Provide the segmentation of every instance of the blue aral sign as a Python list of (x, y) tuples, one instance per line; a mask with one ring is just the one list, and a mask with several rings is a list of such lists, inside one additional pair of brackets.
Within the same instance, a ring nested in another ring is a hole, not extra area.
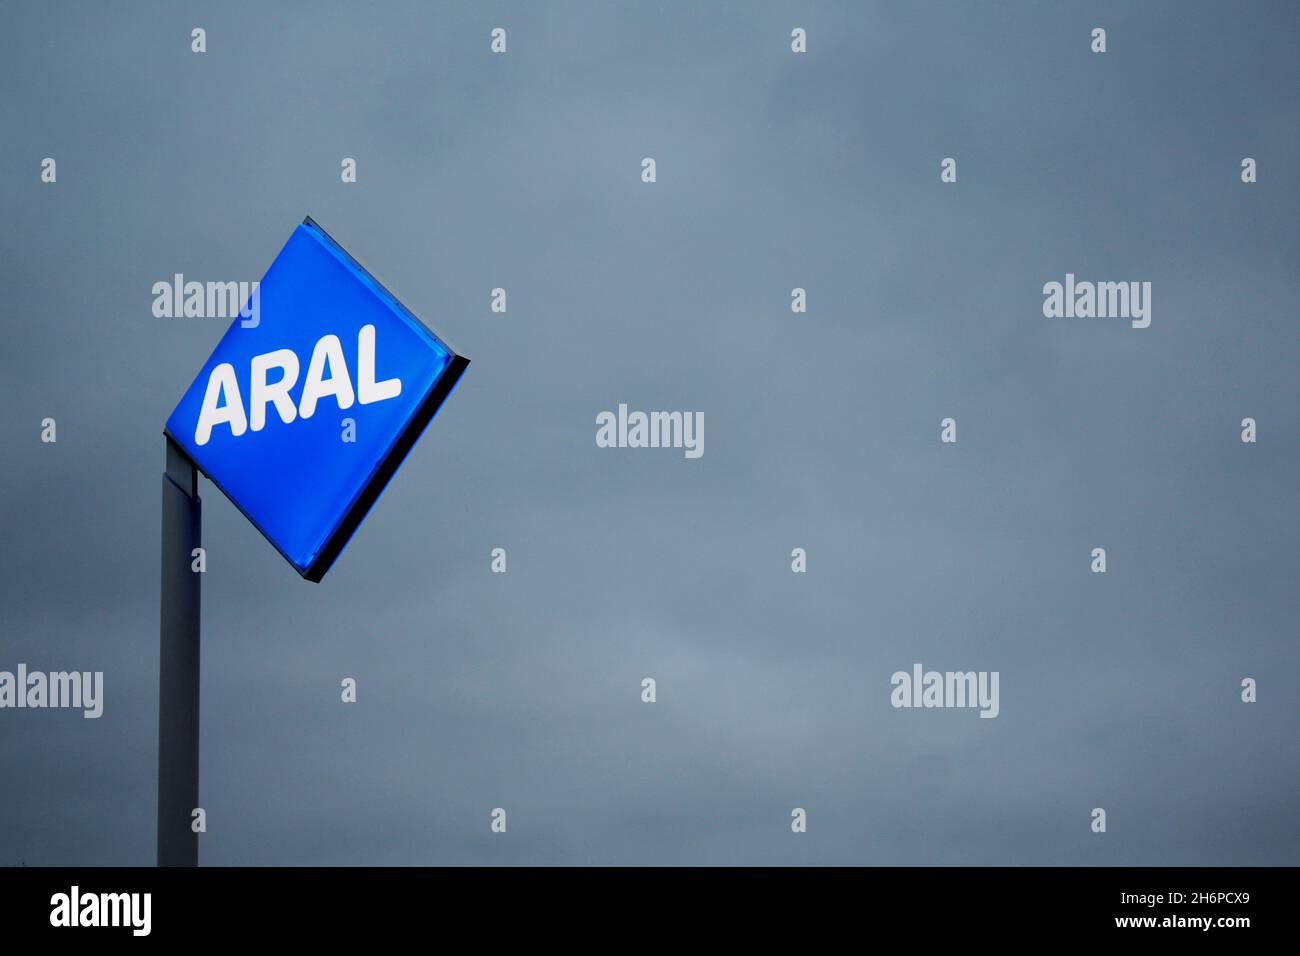
[(469, 363), (428, 329), (310, 217), (293, 232), (259, 284), (256, 322), (235, 319), (168, 419), (165, 431), (306, 579), (320, 581)]

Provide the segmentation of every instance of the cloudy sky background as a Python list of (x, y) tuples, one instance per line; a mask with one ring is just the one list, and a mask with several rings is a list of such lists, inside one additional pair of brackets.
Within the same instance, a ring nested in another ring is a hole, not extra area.
[[(1300, 10), (1292, 3), (66, 3), (7, 3), (0, 32), (0, 262), (4, 339), (0, 352), (0, 669), (104, 670), (106, 712), (0, 711), (0, 864), (152, 864), (155, 854), (159, 488), (165, 419), (223, 332), (221, 320), (153, 318), (151, 284), (164, 279), (256, 280), (304, 214), (318, 220), (474, 364), (323, 583), (306, 584), (220, 493), (204, 481), (202, 770), (203, 864), (1296, 864), (1300, 859), (1298, 398), (1295, 49)], [(891, 709), (889, 675), (920, 660), (928, 669), (1001, 671), (1001, 715)], [(705, 456), (596, 448), (594, 417), (618, 405), (704, 412)], [(1082, 279), (1152, 281), (1153, 324), (1043, 318), (1041, 286), (1069, 271)], [(1242, 417), (1259, 420), (1259, 444), (1239, 442)], [(958, 419), (959, 444), (939, 444), (944, 416)], [(488, 311), (493, 286), (508, 288), (508, 314)], [(507, 835), (488, 832), (492, 807), (509, 811)], [(508, 549), (508, 574), (489, 573), (491, 548)], [(1259, 183), (1239, 182), (1243, 156), (1259, 160)], [(944, 156), (958, 159), (958, 184), (938, 182)], [(1089, 52), (1092, 27), (1107, 28), (1109, 53)], [(1259, 680), (1259, 703), (1239, 701), (1243, 676)], [(495, 26), (509, 30), (505, 57), (487, 49)], [(1108, 548), (1108, 574), (1088, 572), (1095, 546)], [(808, 30), (809, 53), (789, 52), (792, 27)], [(789, 311), (793, 286), (808, 289), (809, 313)], [(340, 183), (342, 157), (357, 158), (358, 183)], [(789, 571), (794, 546), (808, 549), (808, 574)], [(808, 809), (808, 833), (789, 832), (794, 806)], [(38, 180), (45, 156), (58, 159), (58, 184)], [(643, 156), (658, 160), (658, 183), (640, 183)], [(1094, 806), (1109, 812), (1104, 837), (1088, 830)], [(44, 417), (58, 420), (58, 444), (39, 442)], [(207, 29), (208, 53), (190, 52), (192, 27)], [(658, 680), (658, 703), (640, 702), (644, 676)], [(357, 704), (339, 702), (345, 676), (359, 683)]]

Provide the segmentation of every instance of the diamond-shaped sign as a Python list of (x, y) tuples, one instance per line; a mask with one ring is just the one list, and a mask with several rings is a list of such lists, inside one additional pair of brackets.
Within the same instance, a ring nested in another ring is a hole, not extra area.
[(428, 329), (310, 217), (295, 229), (260, 282), (255, 314), (234, 320), (166, 423), (165, 432), (307, 580), (320, 581), (470, 362)]

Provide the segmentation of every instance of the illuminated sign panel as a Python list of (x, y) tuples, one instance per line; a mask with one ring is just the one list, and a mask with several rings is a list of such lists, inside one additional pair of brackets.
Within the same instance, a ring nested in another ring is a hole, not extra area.
[(233, 322), (167, 421), (165, 431), (305, 578), (319, 582), (469, 363), (429, 330), (309, 217), (293, 232), (260, 282), (257, 315)]

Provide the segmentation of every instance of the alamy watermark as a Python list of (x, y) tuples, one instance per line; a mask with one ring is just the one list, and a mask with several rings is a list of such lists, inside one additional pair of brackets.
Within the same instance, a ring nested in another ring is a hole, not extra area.
[(256, 328), (260, 323), (260, 285), (258, 281), (202, 282), (185, 280), (183, 274), (174, 274), (171, 284), (164, 280), (155, 282), (152, 287), (153, 301), (152, 314), (158, 318), (240, 318), (242, 328)]
[(1076, 281), (1074, 273), (1066, 273), (1065, 283), (1050, 281), (1043, 285), (1043, 316), (1051, 318), (1130, 318), (1132, 328), (1147, 328), (1151, 322), (1151, 281), (1096, 282)]
[(596, 417), (596, 445), (601, 448), (683, 448), (685, 458), (696, 459), (704, 454), (703, 412), (659, 411), (648, 412), (630, 411), (625, 403), (619, 403), (617, 414), (611, 411), (600, 411)]
[(1000, 712), (999, 697), (999, 671), (942, 672), (932, 671), (924, 672), (919, 662), (913, 665), (912, 672), (898, 671), (891, 676), (891, 703), (894, 708), (948, 708), (979, 707), (981, 718), (996, 718)]
[(103, 672), (29, 672), (25, 663), (18, 663), (16, 672), (0, 671), (0, 708), (71, 708), (84, 709), (83, 717), (89, 719), (101, 717), (103, 710)]
[(151, 931), (151, 892), (103, 893), (82, 892), (79, 886), (72, 885), (68, 893), (56, 893), (51, 898), (50, 925), (54, 927), (129, 927), (135, 937), (148, 936)]

